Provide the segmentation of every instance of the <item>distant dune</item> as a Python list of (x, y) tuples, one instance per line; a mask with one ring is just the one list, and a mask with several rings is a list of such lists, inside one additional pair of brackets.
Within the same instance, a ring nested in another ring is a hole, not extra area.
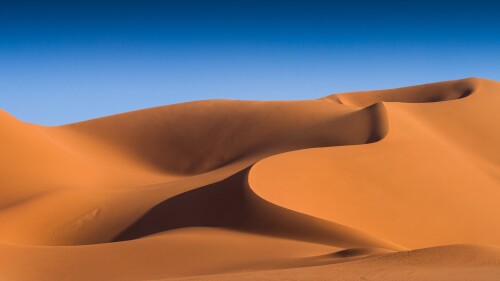
[(56, 127), (47, 127), (23, 122), (0, 110), (0, 280), (417, 280), (500, 280), (500, 82), (471, 78), (395, 89), (336, 94), (315, 100), (295, 101), (252, 101), (214, 100), (191, 102), (147, 109)]

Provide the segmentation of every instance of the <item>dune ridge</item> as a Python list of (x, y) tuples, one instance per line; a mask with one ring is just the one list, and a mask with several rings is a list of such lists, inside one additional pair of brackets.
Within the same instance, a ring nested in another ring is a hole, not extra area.
[[(0, 174), (0, 279), (16, 280), (146, 280), (191, 277), (219, 280), (291, 279), (319, 279), (341, 273), (345, 280), (358, 280), (360, 272), (375, 280), (447, 277), (451, 280), (462, 280), (473, 273), (488, 281), (500, 272), (500, 225), (496, 217), (500, 195), (500, 133), (496, 124), (500, 102), (500, 83), (486, 79), (471, 78), (395, 89), (334, 94), (317, 100), (264, 102), (260, 101), (212, 100), (170, 105), (120, 114), (62, 126), (48, 127), (23, 122), (0, 110), (0, 152), (2, 156)], [(389, 271), (384, 275), (373, 274), (381, 270)], [(479, 264), (482, 271), (473, 271)]]

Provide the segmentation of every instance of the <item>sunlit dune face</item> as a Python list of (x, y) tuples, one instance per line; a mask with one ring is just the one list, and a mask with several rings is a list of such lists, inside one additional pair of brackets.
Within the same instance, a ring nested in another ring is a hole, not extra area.
[(180, 278), (198, 276), (210, 280), (252, 280), (277, 275), (281, 279), (341, 276), (355, 280), (379, 271), (394, 281), (417, 275), (416, 280), (430, 280), (439, 272), (457, 276), (498, 276), (500, 265), (500, 225), (497, 220), (500, 177), (500, 133), (497, 129), (500, 83), (483, 79), (466, 79), (397, 89), (337, 94), (316, 100), (263, 102), (255, 101), (211, 100), (172, 105), (142, 110), (56, 127), (46, 127), (22, 122), (0, 111), (0, 278), (12, 280), (120, 280), (125, 276), (132, 280)]

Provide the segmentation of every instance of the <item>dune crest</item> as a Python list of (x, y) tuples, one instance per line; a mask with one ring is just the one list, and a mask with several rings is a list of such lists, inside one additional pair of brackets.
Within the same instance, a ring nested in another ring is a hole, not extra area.
[[(412, 264), (422, 264), (437, 270), (472, 274), (469, 268), (481, 263), (485, 270), (479, 273), (485, 280), (499, 272), (500, 225), (496, 217), (500, 195), (500, 134), (496, 124), (499, 119), (500, 82), (472, 78), (395, 89), (337, 94), (315, 100), (265, 102), (259, 101), (212, 100), (185, 103), (147, 109), (55, 127), (46, 127), (20, 121), (0, 110), (0, 189), (0, 280), (132, 280), (194, 277), (221, 280), (263, 278), (267, 276), (277, 279), (296, 274), (312, 279), (347, 271), (346, 280), (357, 280), (354, 271), (392, 270), (392, 279), (401, 278)], [(393, 266), (411, 256), (404, 267)], [(461, 244), (486, 244), (491, 246), (465, 246)], [(306, 268), (315, 265), (320, 273)], [(460, 258), (470, 254), (472, 261)], [(417, 276), (430, 277), (424, 271)], [(118, 264), (128, 264), (118, 271)], [(240, 274), (245, 269), (255, 273)], [(384, 280), (375, 274), (373, 280)]]

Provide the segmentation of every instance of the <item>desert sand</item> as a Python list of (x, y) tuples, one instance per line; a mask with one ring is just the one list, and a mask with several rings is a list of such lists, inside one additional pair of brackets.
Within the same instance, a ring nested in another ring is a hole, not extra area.
[(336, 94), (314, 100), (292, 101), (256, 101), (212, 100), (183, 103), (141, 110), (61, 126), (49, 127), (23, 122), (0, 110), (0, 280), (361, 280), (500, 280), (500, 83), (492, 80), (470, 78), (394, 89)]

